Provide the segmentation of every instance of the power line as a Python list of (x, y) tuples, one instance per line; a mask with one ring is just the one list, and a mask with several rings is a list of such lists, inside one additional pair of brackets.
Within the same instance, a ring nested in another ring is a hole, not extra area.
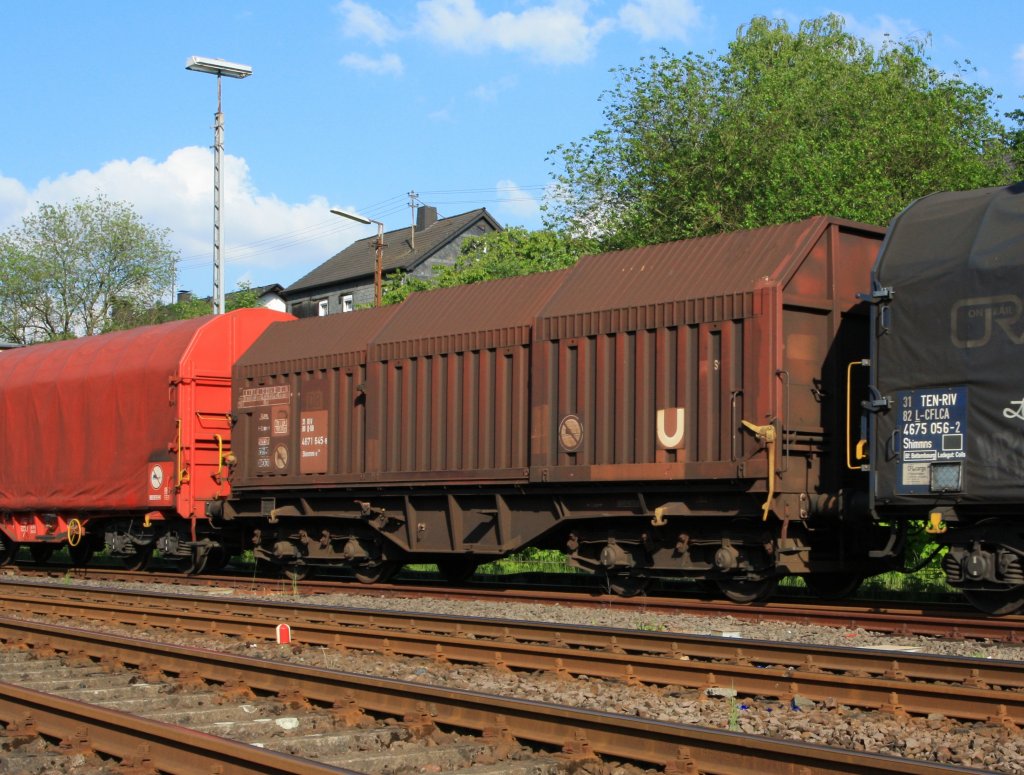
[[(231, 251), (243, 250), (272, 243), (280, 243), (282, 247), (288, 247), (306, 241), (312, 241), (328, 234), (346, 230), (346, 226), (335, 219), (324, 219), (326, 220), (301, 229), (267, 237), (253, 242), (232, 246)], [(406, 198), (402, 195), (396, 195), (359, 209), (372, 214), (378, 213), (381, 217), (399, 212), (402, 207), (397, 207), (393, 204), (391, 209), (384, 210), (380, 209), (389, 203), (394, 203)], [(204, 253), (182, 257), (179, 262), (195, 260), (206, 260), (208, 256)], [(305, 237), (299, 237), (310, 232), (315, 232)]]

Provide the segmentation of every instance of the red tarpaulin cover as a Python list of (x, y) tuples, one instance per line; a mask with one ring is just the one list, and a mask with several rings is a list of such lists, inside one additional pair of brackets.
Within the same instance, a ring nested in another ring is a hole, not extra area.
[[(177, 420), (181, 418), (185, 441), (196, 434), (190, 431), (198, 411), (230, 411), (229, 379), (233, 363), (270, 323), (291, 317), (265, 309), (245, 309), (217, 317), (209, 316), (68, 341), (36, 345), (0, 353), (0, 438), (4, 447), (0, 461), (0, 511), (114, 511), (147, 509), (147, 463), (155, 456), (169, 457), (169, 446), (178, 440)], [(204, 381), (214, 387), (201, 407), (188, 392)], [(186, 381), (172, 388), (172, 382)]]

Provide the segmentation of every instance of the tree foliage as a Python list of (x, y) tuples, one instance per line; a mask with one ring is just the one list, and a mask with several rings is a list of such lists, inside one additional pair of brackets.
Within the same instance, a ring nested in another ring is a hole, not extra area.
[[(171, 304), (160, 305), (147, 309), (138, 310), (132, 325), (146, 325), (194, 318), (212, 314), (212, 297), (201, 298), (189, 295), (184, 298), (180, 298)], [(237, 309), (259, 307), (260, 292), (248, 282), (240, 281), (236, 290), (225, 293), (225, 311), (230, 312)]]
[(832, 15), (804, 22), (794, 31), (784, 22), (757, 17), (744, 27), (722, 57), (663, 53), (615, 71), (617, 84), (603, 95), (605, 125), (586, 138), (555, 149), (548, 158), (556, 168), (557, 194), (546, 203), (546, 225), (598, 237), (603, 248), (627, 247), (797, 220), (822, 213), (884, 225), (914, 198), (940, 189), (966, 189), (1010, 182), (1016, 173), (1006, 128), (994, 116), (991, 90), (968, 81), (963, 72), (949, 78), (931, 67), (924, 55), (926, 40), (895, 41), (878, 49), (845, 31), (842, 18)]
[(521, 227), (512, 227), (504, 230), (466, 238), (460, 248), (460, 254), (453, 266), (443, 265), (436, 268), (433, 277), (426, 279), (398, 273), (387, 276), (383, 291), (383, 303), (388, 304), (402, 301), (412, 292), (472, 283), (561, 269), (571, 266), (585, 252), (592, 251), (595, 245), (592, 240), (571, 238), (565, 234), (552, 231), (530, 231)]
[(13, 227), (0, 234), (0, 339), (26, 344), (96, 334), (117, 328), (132, 320), (134, 311), (155, 306), (171, 287), (176, 253), (167, 242), (168, 231), (145, 224), (129, 205), (100, 196), (76, 200), (70, 205), (40, 205), (37, 212), (24, 218), (20, 227)]
[(1016, 169), (1016, 178), (1024, 178), (1024, 110), (1018, 109), (1007, 113), (1007, 117), (1015, 124), (1009, 133), (1009, 145), (1011, 157)]

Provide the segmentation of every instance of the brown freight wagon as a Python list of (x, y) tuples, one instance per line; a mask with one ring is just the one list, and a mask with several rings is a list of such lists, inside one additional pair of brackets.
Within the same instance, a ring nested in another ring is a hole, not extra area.
[[(269, 560), (295, 564), (289, 572), (301, 575), (309, 561), (342, 559), (354, 564), (361, 578), (378, 581), (398, 567), (390, 556), (430, 552), (453, 577), (469, 572), (486, 554), (498, 556), (521, 545), (520, 536), (511, 534), (512, 514), (505, 509), (498, 525), (494, 493), (450, 492), (452, 485), (490, 486), (529, 482), (529, 352), (534, 318), (566, 273), (556, 272), (412, 295), (404, 304), (275, 327), (240, 360), (236, 368), (236, 408), (240, 419), (238, 437), (250, 456), (236, 471), (233, 482), (239, 493), (254, 497), (234, 505), (234, 512), (267, 514), (278, 528), (271, 534), (259, 533)], [(310, 523), (295, 533), (296, 517), (351, 517), (347, 528)], [(430, 483), (446, 487), (432, 490), (411, 488)], [(482, 555), (463, 562), (466, 552)], [(309, 465), (311, 451), (319, 456)]]
[[(681, 570), (719, 580), (729, 596), (742, 600), (770, 592), (775, 571), (821, 573), (818, 590), (854, 582), (862, 572), (848, 570), (841, 551), (866, 557), (865, 481), (859, 465), (848, 464), (858, 435), (847, 414), (847, 376), (860, 386), (866, 379), (868, 320), (855, 295), (869, 286), (870, 270), (884, 235), (883, 229), (819, 216), (795, 223), (582, 258), (542, 313), (535, 328), (533, 383), (534, 419), (531, 480), (574, 486), (562, 503), (562, 517), (601, 513), (620, 522), (611, 534), (604, 524), (581, 523), (569, 541), (577, 562), (592, 568)], [(595, 502), (596, 491), (617, 494)]]
[[(867, 555), (863, 485), (847, 417), (847, 374), (859, 385), (865, 375), (847, 365), (867, 357), (867, 322), (855, 295), (866, 288), (883, 229), (819, 216), (797, 223), (582, 258), (571, 270), (413, 295), (399, 307), (276, 326), (240, 361), (235, 380), (240, 438), (254, 458), (237, 470), (232, 486), (241, 497), (227, 515), (267, 516), (274, 535), (259, 534), (263, 554), (298, 573), (316, 563), (350, 562), (369, 580), (380, 579), (411, 557), (438, 562), (455, 577), (482, 561), (531, 544), (567, 548), (577, 565), (608, 572), (620, 592), (638, 588), (649, 574), (689, 575), (717, 580), (735, 598), (767, 594), (779, 573), (825, 572), (826, 584), (841, 585), (866, 569), (849, 562)], [(287, 425), (274, 425), (275, 410), (289, 416)]]

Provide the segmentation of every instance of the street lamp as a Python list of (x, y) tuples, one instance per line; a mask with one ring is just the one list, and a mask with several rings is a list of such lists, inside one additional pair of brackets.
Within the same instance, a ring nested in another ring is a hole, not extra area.
[(383, 223), (379, 221), (357, 214), (344, 211), (337, 208), (331, 208), (330, 213), (364, 224), (376, 224), (377, 228), (376, 255), (374, 277), (375, 299), (375, 307), (380, 307), (382, 303), (382, 274), (383, 242)]
[(214, 243), (212, 307), (214, 315), (225, 312), (221, 245), (222, 239), (221, 226), (222, 192), (220, 174), (223, 152), (223, 115), (221, 109), (221, 75), (240, 79), (252, 75), (252, 68), (247, 65), (233, 63), (218, 59), (194, 56), (187, 58), (186, 65), (187, 70), (217, 75), (218, 110), (215, 115), (214, 172)]

